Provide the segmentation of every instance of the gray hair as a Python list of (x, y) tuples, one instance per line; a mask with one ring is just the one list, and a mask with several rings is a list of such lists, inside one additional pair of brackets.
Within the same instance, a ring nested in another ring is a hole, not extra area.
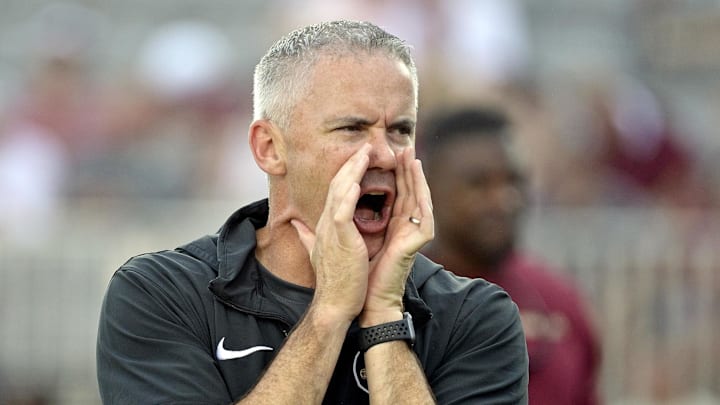
[(283, 37), (271, 47), (256, 66), (254, 74), (253, 103), (254, 119), (270, 119), (282, 129), (288, 129), (292, 110), (306, 88), (308, 74), (320, 56), (326, 55), (337, 56), (359, 51), (373, 52), (380, 51), (403, 62), (409, 70), (412, 77), (416, 103), (418, 98), (418, 77), (410, 46), (404, 41), (371, 23), (342, 20), (315, 24), (298, 29)]

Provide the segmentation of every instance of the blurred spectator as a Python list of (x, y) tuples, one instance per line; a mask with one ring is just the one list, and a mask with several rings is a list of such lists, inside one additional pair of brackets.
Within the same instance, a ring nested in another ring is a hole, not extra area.
[(440, 57), (436, 60), (442, 64), (442, 74), (449, 79), (447, 85), (452, 94), (462, 97), (471, 97), (478, 93), (478, 88), (499, 86), (515, 81), (527, 75), (530, 46), (524, 12), (524, 8), (519, 0), (450, 0), (443, 2), (444, 16), (444, 25), (442, 33), (442, 42), (439, 46)]
[(597, 387), (599, 344), (586, 310), (586, 304), (572, 281), (519, 249), (519, 218), (525, 206), (524, 174), (511, 146), (512, 129), (503, 113), (495, 109), (469, 108), (439, 113), (431, 117), (417, 133), (426, 153), (424, 162), (433, 196), (437, 235), (427, 252), (430, 257), (458, 275), (469, 277), (482, 277), (505, 288), (519, 307), (526, 335), (530, 360), (529, 400), (531, 404), (577, 405), (598, 403)]
[(679, 207), (695, 207), (708, 204), (710, 197), (709, 190), (705, 189), (697, 176), (696, 160), (686, 141), (673, 125), (672, 118), (657, 95), (643, 83), (630, 77), (619, 76), (609, 84), (592, 87), (589, 102), (599, 138), (598, 147), (593, 151), (596, 164), (603, 169), (609, 180), (608, 197), (611, 202), (630, 203), (659, 203)]
[(227, 83), (231, 70), (231, 45), (228, 38), (216, 27), (206, 22), (189, 20), (169, 22), (156, 28), (150, 33), (141, 46), (136, 68), (139, 80), (157, 97), (169, 103), (189, 102), (194, 99), (198, 99), (218, 91)]
[(573, 203), (578, 204), (595, 202), (600, 193), (598, 185), (586, 161), (574, 155), (560, 136), (560, 120), (567, 117), (560, 117), (549, 108), (547, 99), (531, 80), (511, 81), (484, 93), (481, 97), (476, 96), (473, 102), (485, 105), (502, 105), (512, 124), (513, 130), (513, 149), (526, 168), (533, 175), (526, 179), (525, 190), (529, 199), (538, 206)]
[(248, 200), (264, 194), (265, 180), (261, 175), (249, 175), (245, 167), (252, 159), (247, 148), (246, 128), (241, 127), (250, 108), (239, 103), (243, 89), (234, 79), (232, 46), (228, 37), (215, 25), (199, 20), (170, 21), (151, 31), (139, 46), (132, 73), (132, 83), (117, 101), (113, 144), (106, 154), (87, 162), (78, 182), (82, 194), (101, 195), (124, 198), (239, 198)]
[(43, 8), (21, 27), (25, 34), (28, 67), (24, 85), (19, 87), (18, 92), (9, 97), (5, 120), (0, 127), (0, 238), (22, 245), (34, 246), (41, 243), (51, 234), (58, 205), (64, 194), (70, 168), (79, 157), (96, 146), (101, 128), (101, 106), (89, 75), (87, 63), (98, 31), (99, 15), (83, 7), (61, 3), (56, 3)]
[(587, 85), (569, 86), (566, 91), (578, 91), (573, 97), (558, 108), (564, 112), (559, 119), (575, 123), (574, 127), (566, 125), (565, 143), (575, 143), (569, 147), (568, 162), (572, 165), (574, 174), (579, 180), (584, 179), (585, 197), (572, 190), (558, 190), (554, 201), (561, 203), (636, 205), (645, 206), (662, 206), (678, 208), (705, 207), (715, 203), (717, 192), (713, 190), (711, 182), (702, 177), (703, 168), (685, 133), (677, 127), (664, 101), (644, 83), (631, 77), (618, 74), (608, 80), (592, 81)]
[(67, 3), (52, 3), (36, 13), (20, 30), (25, 33), (27, 64), (24, 85), (10, 102), (8, 113), (10, 125), (29, 122), (44, 129), (60, 141), (70, 157), (74, 159), (97, 148), (101, 141), (105, 115), (103, 95), (93, 77), (93, 59), (96, 55), (99, 38), (105, 23), (100, 14), (84, 7)]
[[(443, 8), (434, 0), (397, 0), (393, 1), (373, 0), (348, 0), (340, 2), (332, 2), (325, 0), (288, 0), (277, 4), (285, 9), (293, 11), (285, 14), (288, 20), (288, 26), (302, 25), (319, 21), (345, 19), (371, 22), (402, 38), (413, 46), (413, 55), (419, 67), (425, 65), (441, 24)], [(290, 5), (302, 6), (296, 8)]]
[(68, 164), (65, 149), (53, 134), (47, 132), (44, 128), (26, 123), (0, 130), (0, 239), (14, 244), (32, 247), (45, 241), (53, 227)]

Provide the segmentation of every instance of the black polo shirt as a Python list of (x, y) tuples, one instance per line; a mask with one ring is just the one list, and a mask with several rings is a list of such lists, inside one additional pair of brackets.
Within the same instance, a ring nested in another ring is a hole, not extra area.
[[(280, 349), (312, 298), (312, 290), (288, 283), (274, 276), (254, 258), (255, 230), (265, 224), (268, 214), (267, 199), (242, 208), (231, 216), (218, 233), (204, 237), (174, 250), (145, 254), (130, 259), (112, 276), (101, 310), (97, 344), (97, 372), (101, 396), (105, 404), (227, 404), (238, 400), (251, 389)], [(472, 280), (455, 276), (419, 254), (406, 286), (404, 306), (413, 316), (417, 337), (414, 349), (439, 404), (514, 404), (527, 402), (527, 352), (517, 307), (502, 289), (481, 279)], [(349, 330), (324, 400), (325, 404), (368, 404), (368, 399), (363, 360), (357, 345), (357, 322)]]

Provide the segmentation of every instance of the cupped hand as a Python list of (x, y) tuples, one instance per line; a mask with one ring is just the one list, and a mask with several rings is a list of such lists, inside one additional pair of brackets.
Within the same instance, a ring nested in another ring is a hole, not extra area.
[(369, 163), (370, 144), (366, 144), (361, 148), (343, 165), (330, 183), (325, 205), (314, 232), (306, 224), (296, 219), (290, 221), (298, 233), (301, 241), (309, 253), (312, 266), (315, 272), (316, 281), (315, 292), (312, 305), (319, 307), (326, 313), (334, 315), (345, 320), (350, 321), (358, 315), (365, 301), (368, 279), (369, 263), (367, 247), (353, 220), (355, 209), (360, 196), (360, 183)]
[[(417, 253), (423, 246), (434, 238), (434, 221), (430, 191), (420, 161), (415, 158), (415, 148), (407, 148), (398, 154), (398, 164), (396, 170), (396, 179), (397, 195), (393, 208), (392, 217), (389, 223), (383, 246), (370, 262), (367, 294), (361, 317), (361, 323), (372, 324), (394, 317), (402, 310), (402, 298), (406, 281)], [(419, 220), (419, 224), (412, 222), (411, 217)]]

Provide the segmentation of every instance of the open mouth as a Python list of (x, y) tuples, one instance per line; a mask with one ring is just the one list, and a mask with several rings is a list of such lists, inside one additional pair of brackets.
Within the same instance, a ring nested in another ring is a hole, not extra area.
[(353, 220), (359, 232), (365, 236), (385, 234), (391, 218), (396, 194), (394, 171), (368, 170), (360, 183), (361, 191), (361, 195), (356, 205)]
[(386, 205), (387, 197), (386, 193), (382, 192), (369, 192), (362, 195), (357, 204), (354, 217), (358, 220), (365, 221), (382, 221)]

